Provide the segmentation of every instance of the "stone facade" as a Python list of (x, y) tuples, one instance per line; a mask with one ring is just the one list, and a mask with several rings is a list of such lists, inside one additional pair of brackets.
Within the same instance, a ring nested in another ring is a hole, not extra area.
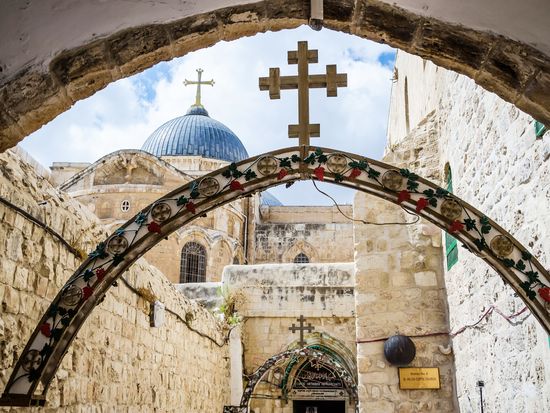
[[(393, 88), (387, 156), (400, 158), (405, 153), (422, 152), (406, 161), (421, 174), (429, 173), (435, 181), (443, 182), (447, 168), (451, 167), (454, 192), (461, 198), (478, 208), (496, 221), (533, 252), (547, 269), (550, 265), (548, 246), (550, 242), (550, 142), (548, 135), (536, 140), (532, 118), (494, 95), (483, 90), (468, 78), (435, 66), (431, 63), (400, 52), (396, 62), (398, 79)], [(526, 313), (509, 323), (495, 313), (483, 321), (474, 329), (469, 329), (452, 339), (455, 355), (457, 393), (461, 412), (478, 412), (480, 402), (477, 381), (484, 380), (485, 412), (543, 412), (550, 406), (550, 351), (547, 334), (535, 319)], [(451, 330), (455, 331), (465, 325), (475, 322), (493, 305), (508, 315), (518, 312), (525, 306), (492, 269), (464, 249), (459, 247), (458, 263), (444, 274), (449, 304)], [(409, 108), (404, 112), (405, 78), (407, 83)], [(433, 133), (418, 133), (428, 122)], [(407, 135), (407, 116), (411, 133)]]
[[(151, 411), (174, 412), (220, 412), (229, 399), (225, 390), (229, 385), (227, 333), (207, 310), (179, 294), (159, 271), (141, 259), (122, 277), (127, 280), (111, 290), (81, 330), (65, 356), (48, 393), (46, 412), (74, 412), (89, 411), (136, 412)], [(0, 233), (0, 387), (4, 387), (15, 362), (38, 320), (58, 291), (80, 263), (74, 253), (91, 250), (108, 233), (95, 216), (78, 202), (52, 187), (46, 178), (36, 175), (33, 168), (11, 151), (0, 155), (0, 196), (44, 222), (61, 236), (75, 249), (73, 253), (55, 237), (5, 204), (0, 203), (1, 228)], [(157, 328), (150, 327), (150, 303), (159, 299), (166, 307), (164, 326)], [(0, 408), (0, 411), (31, 411), (31, 409)]]
[[(341, 356), (355, 359), (354, 274), (354, 267), (352, 263), (344, 264), (297, 264), (234, 266), (225, 267), (222, 284), (234, 294), (240, 294), (242, 298), (237, 306), (236, 310), (245, 321), (242, 326), (242, 342), (244, 350), (244, 359), (243, 366), (245, 377), (264, 364), (267, 359), (288, 349), (296, 348), (300, 333), (293, 333), (288, 329), (293, 323), (298, 325), (297, 318), (302, 314), (315, 328), (314, 333), (304, 333), (304, 339), (309, 345), (320, 341), (330, 347), (331, 341), (336, 341), (347, 350), (333, 349), (345, 353)], [(270, 379), (268, 377), (255, 388), (255, 395), (269, 395), (272, 399), (251, 398), (251, 411), (258, 413), (293, 413), (292, 397), (287, 401), (281, 399), (281, 392), (277, 387), (269, 384)], [(347, 412), (354, 412), (353, 404), (347, 399)]]
[[(261, 206), (259, 218), (254, 225), (254, 263), (292, 263), (298, 254), (305, 254), (311, 263), (348, 262), (353, 261), (353, 237), (351, 221), (339, 212), (336, 207), (290, 207), (286, 206), (274, 207)], [(340, 206), (341, 210), (349, 217), (353, 214), (351, 206)]]
[[(421, 221), (412, 225), (382, 225), (354, 224), (356, 286), (355, 295), (357, 338), (357, 360), (359, 380), (360, 411), (381, 413), (444, 412), (456, 412), (456, 408), (453, 375), (453, 353), (445, 351), (449, 346), (447, 305), (443, 274), (440, 230), (431, 224)], [(383, 349), (385, 339), (395, 334), (411, 336), (416, 347), (416, 356), (410, 367), (439, 367), (441, 390), (401, 390), (399, 386), (398, 370), (385, 359)], [(354, 205), (354, 218), (376, 223), (390, 223), (415, 221), (398, 207), (376, 198), (357, 193)]]

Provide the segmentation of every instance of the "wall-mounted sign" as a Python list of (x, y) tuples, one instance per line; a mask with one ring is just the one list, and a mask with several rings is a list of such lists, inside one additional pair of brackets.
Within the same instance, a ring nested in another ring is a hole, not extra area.
[(441, 389), (440, 381), (439, 368), (421, 368), (408, 367), (404, 368), (399, 368), (399, 381), (400, 389)]

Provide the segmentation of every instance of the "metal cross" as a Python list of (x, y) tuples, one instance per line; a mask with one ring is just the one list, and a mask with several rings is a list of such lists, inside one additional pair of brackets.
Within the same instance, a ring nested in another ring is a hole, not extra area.
[(300, 340), (298, 344), (302, 347), (303, 347), (307, 344), (304, 340), (304, 331), (306, 331), (310, 333), (316, 328), (311, 325), (311, 323), (308, 323), (308, 326), (304, 326), (304, 322), (307, 320), (302, 316), (304, 315), (300, 315), (300, 316), (297, 320), (300, 324), (299, 328), (293, 323), (291, 327), (289, 327), (289, 330), (293, 333), (294, 333), (298, 331), (300, 332)]
[(270, 99), (280, 99), (280, 90), (298, 89), (298, 100), (299, 118), (298, 125), (289, 125), (288, 130), (290, 138), (299, 138), (299, 145), (309, 145), (310, 141), (310, 137), (320, 137), (320, 124), (309, 124), (309, 88), (327, 88), (327, 97), (332, 97), (337, 96), (337, 87), (347, 87), (347, 74), (341, 74), (337, 73), (336, 65), (326, 65), (326, 74), (309, 75), (309, 63), (318, 63), (318, 50), (308, 50), (308, 45), (306, 41), (300, 41), (298, 44), (298, 51), (288, 51), (288, 64), (298, 64), (298, 76), (280, 76), (280, 68), (269, 68), (269, 77), (260, 77), (259, 82), (260, 90), (269, 90)]
[(184, 80), (184, 84), (185, 86), (192, 85), (197, 85), (197, 89), (196, 96), (195, 106), (202, 106), (201, 101), (201, 85), (209, 85), (213, 86), (214, 84), (214, 80), (212, 79), (208, 81), (202, 81), (201, 79), (203, 71), (203, 70), (199, 68), (199, 69), (196, 70), (198, 74), (198, 80), (196, 81), (190, 81), (186, 79)]

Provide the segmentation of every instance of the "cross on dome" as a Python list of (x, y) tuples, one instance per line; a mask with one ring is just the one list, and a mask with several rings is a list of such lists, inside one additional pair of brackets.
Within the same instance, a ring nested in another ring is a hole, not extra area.
[(192, 106), (202, 107), (201, 100), (201, 85), (209, 85), (213, 86), (215, 82), (214, 81), (213, 79), (212, 79), (208, 81), (203, 81), (201, 80), (203, 71), (203, 69), (199, 68), (200, 69), (196, 69), (196, 70), (198, 74), (198, 80), (196, 81), (192, 81), (185, 79), (184, 82), (184, 86), (193, 85), (197, 85), (196, 97), (195, 104)]

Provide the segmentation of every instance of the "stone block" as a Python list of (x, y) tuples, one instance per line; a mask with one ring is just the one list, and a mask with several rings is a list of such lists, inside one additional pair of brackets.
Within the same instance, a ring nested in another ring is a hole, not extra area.
[(424, 272), (418, 272), (414, 274), (414, 276), (415, 284), (420, 287), (430, 287), (437, 286), (437, 277), (435, 272), (430, 271), (426, 271)]

